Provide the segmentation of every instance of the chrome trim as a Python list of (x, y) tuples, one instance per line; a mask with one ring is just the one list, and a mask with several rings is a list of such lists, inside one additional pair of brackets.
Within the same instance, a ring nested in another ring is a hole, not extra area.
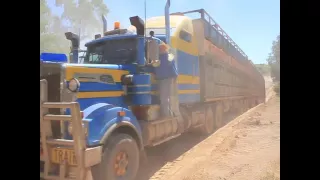
[[(64, 92), (66, 88), (66, 82), (65, 77), (66, 71), (65, 64), (61, 64), (60, 69), (60, 101), (63, 102), (64, 102)], [(61, 121), (60, 122), (60, 127), (61, 127), (60, 129), (62, 137), (65, 137), (66, 135), (66, 131), (65, 122)], [(61, 107), (60, 112), (60, 114), (65, 114), (66, 109), (62, 109)]]
[(130, 92), (126, 94), (132, 94), (130, 95), (135, 94), (151, 94), (151, 91), (143, 91), (139, 92)]
[(60, 101), (63, 102), (63, 94), (66, 87), (66, 79), (65, 81), (66, 74), (65, 76), (66, 72), (65, 64), (61, 64), (60, 75)]
[(138, 85), (126, 85), (129, 87), (151, 87), (151, 85), (149, 84), (142, 84)]
[[(65, 77), (66, 77), (66, 64), (62, 64), (61, 69), (61, 99), (62, 102), (73, 102), (77, 100), (77, 93), (79, 92), (76, 92), (74, 93), (69, 90), (68, 91), (67, 85), (67, 81)], [(64, 109), (63, 114), (65, 111)]]

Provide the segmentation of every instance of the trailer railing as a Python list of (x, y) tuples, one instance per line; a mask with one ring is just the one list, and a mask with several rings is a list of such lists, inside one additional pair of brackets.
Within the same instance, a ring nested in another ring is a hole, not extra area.
[(184, 15), (194, 13), (199, 13), (201, 19), (206, 21), (212, 27), (226, 39), (237, 51), (247, 59), (248, 59), (248, 56), (242, 50), (232, 39), (219, 25), (204, 9), (198, 9), (196, 10), (189, 11), (183, 12), (178, 12), (169, 14), (172, 15)]

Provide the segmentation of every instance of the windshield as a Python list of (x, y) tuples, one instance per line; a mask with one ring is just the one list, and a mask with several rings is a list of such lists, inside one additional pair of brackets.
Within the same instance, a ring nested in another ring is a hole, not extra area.
[(85, 63), (94, 64), (130, 64), (135, 62), (136, 60), (136, 56), (137, 42), (136, 38), (127, 38), (125, 39), (108, 40), (101, 42), (97, 43), (89, 46), (88, 47), (85, 59)]
[(79, 64), (83, 64), (84, 63), (84, 59), (86, 55), (86, 51), (84, 50), (79, 50), (78, 62)]

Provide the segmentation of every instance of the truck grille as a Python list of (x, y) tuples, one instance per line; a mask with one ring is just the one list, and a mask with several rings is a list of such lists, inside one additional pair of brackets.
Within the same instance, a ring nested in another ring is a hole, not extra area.
[[(48, 101), (51, 102), (60, 102), (61, 100), (61, 89), (60, 84), (62, 80), (61, 75), (61, 68), (62, 68), (61, 64), (55, 63), (44, 63), (40, 64), (40, 80), (42, 79), (46, 79), (48, 83)], [(52, 125), (52, 129), (53, 137), (58, 139), (61, 135), (60, 130), (60, 122), (54, 122), (53, 120)], [(60, 109), (49, 109), (49, 113), (52, 114), (60, 114)]]

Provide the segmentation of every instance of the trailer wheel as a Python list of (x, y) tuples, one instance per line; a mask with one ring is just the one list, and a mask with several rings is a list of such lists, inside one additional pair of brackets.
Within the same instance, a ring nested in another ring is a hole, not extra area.
[(93, 175), (95, 180), (134, 180), (138, 171), (139, 165), (139, 150), (136, 141), (130, 136), (126, 134), (117, 134), (112, 136), (111, 136), (109, 141), (104, 150), (102, 159), (101, 163), (94, 167), (93, 168)]
[(214, 117), (215, 121), (215, 128), (218, 129), (221, 127), (222, 127), (223, 117), (223, 108), (221, 104), (217, 104), (215, 107), (215, 113), (214, 115), (215, 119)]
[(209, 134), (213, 133), (214, 129), (214, 119), (212, 110), (210, 107), (206, 109), (205, 116), (205, 122), (201, 129), (201, 132), (206, 135), (211, 135)]

